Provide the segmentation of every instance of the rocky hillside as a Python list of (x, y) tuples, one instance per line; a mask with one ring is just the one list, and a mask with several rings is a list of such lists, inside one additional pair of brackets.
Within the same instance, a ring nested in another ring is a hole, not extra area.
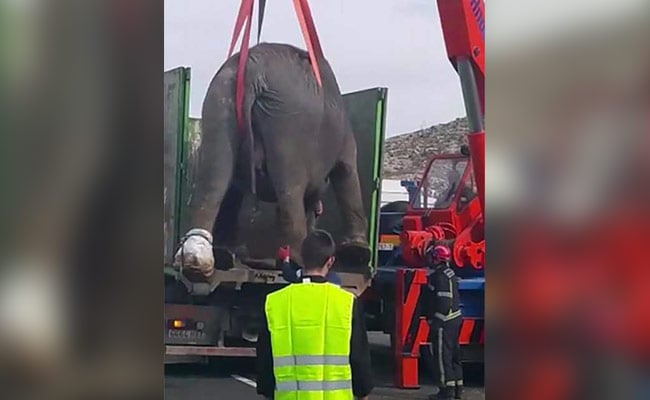
[(387, 179), (415, 179), (420, 177), (428, 159), (432, 155), (459, 151), (460, 146), (466, 143), (467, 122), (466, 118), (457, 118), (456, 120), (409, 133), (402, 134), (387, 139), (385, 145), (383, 177)]

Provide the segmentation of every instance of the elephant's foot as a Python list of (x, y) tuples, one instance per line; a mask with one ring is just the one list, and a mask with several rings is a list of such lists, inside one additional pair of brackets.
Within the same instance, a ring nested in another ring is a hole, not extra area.
[(183, 274), (189, 279), (193, 281), (201, 281), (209, 278), (214, 273), (214, 259), (212, 249), (212, 235), (207, 231), (203, 229), (192, 229), (185, 236), (174, 258), (174, 264), (175, 268), (183, 270)]
[(337, 249), (336, 257), (341, 269), (349, 269), (358, 270), (367, 268), (371, 258), (371, 252), (368, 243), (362, 240), (349, 240), (351, 241), (346, 241), (339, 245)]

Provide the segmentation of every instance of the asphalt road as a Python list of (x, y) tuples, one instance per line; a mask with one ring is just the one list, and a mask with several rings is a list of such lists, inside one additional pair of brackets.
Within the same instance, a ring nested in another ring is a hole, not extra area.
[[(217, 400), (221, 399), (250, 400), (261, 400), (255, 389), (254, 360), (250, 359), (217, 359), (207, 365), (196, 364), (192, 365), (187, 364), (169, 365), (165, 367), (165, 398), (169, 400)], [(392, 384), (393, 369), (388, 339), (386, 335), (371, 333), (369, 337), (372, 347), (373, 372), (376, 378), (376, 386), (369, 399), (377, 400), (426, 399), (428, 395), (436, 391), (425, 371), (421, 367), (420, 376), (420, 388), (416, 390), (398, 390)], [(483, 385), (483, 367), (478, 365), (466, 365), (464, 379), (467, 387), (464, 398), (468, 400), (485, 400)]]
[[(196, 365), (192, 366), (186, 365), (173, 365), (165, 367), (165, 399), (176, 400), (217, 400), (221, 399), (248, 400), (261, 400), (261, 396), (257, 396), (253, 381), (243, 383), (235, 379), (240, 375), (229, 373), (223, 369), (214, 366)], [(241, 365), (246, 363), (239, 363), (239, 368), (233, 368), (233, 372), (247, 373), (242, 371)], [(249, 373), (252, 368), (243, 368)], [(237, 363), (228, 362), (229, 365), (237, 365)]]

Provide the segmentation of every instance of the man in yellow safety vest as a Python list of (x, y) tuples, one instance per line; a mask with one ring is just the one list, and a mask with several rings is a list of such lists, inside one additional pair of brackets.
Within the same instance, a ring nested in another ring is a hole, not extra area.
[(259, 335), (257, 346), (257, 392), (269, 399), (280, 400), (350, 400), (354, 398), (366, 400), (373, 387), (368, 339), (361, 305), (351, 293), (327, 282), (325, 277), (334, 263), (335, 244), (330, 234), (322, 230), (315, 230), (304, 240), (301, 250), (304, 267), (300, 283), (293, 283), (268, 295), (265, 304), (265, 324)]

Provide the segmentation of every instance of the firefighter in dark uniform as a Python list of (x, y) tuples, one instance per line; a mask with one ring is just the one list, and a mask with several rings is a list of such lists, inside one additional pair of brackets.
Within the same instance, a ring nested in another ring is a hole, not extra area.
[(434, 380), (439, 387), (439, 392), (435, 395), (431, 395), (428, 399), (462, 399), (463, 375), (458, 340), (461, 323), (461, 312), (459, 304), (458, 279), (449, 264), (451, 257), (451, 250), (445, 246), (435, 246), (428, 251), (429, 264), (433, 271), (429, 276), (425, 293), (427, 312), (427, 318), (430, 325), (429, 343), (430, 341), (432, 371), (434, 371)]

